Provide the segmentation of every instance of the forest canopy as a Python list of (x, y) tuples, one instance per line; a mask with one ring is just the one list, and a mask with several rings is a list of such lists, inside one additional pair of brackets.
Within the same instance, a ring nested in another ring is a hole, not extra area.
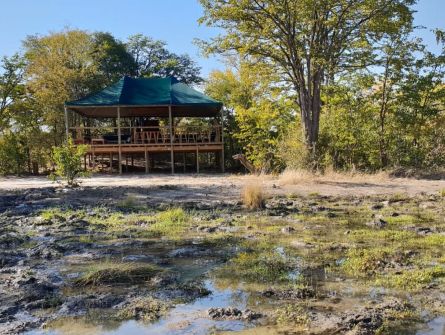
[(173, 76), (182, 82), (189, 84), (198, 84), (202, 82), (199, 66), (187, 55), (178, 55), (168, 50), (166, 43), (140, 34), (132, 35), (125, 41), (118, 40), (112, 34), (105, 32), (90, 32), (74, 29), (49, 34), (44, 36), (36, 35), (27, 37), (23, 42), (23, 51), (10, 57), (3, 57), (0, 62), (0, 174), (16, 174), (36, 172), (42, 167), (46, 168), (50, 161), (51, 147), (63, 144), (65, 132), (63, 105), (65, 101), (77, 99), (107, 86), (115, 82), (125, 75), (136, 77)]

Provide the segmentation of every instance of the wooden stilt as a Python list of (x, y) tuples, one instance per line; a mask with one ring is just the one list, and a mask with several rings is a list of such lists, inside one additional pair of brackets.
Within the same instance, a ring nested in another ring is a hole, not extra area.
[(174, 174), (174, 157), (173, 144), (174, 140), (173, 131), (173, 127), (172, 123), (173, 121), (171, 104), (168, 108), (169, 112), (169, 121), (170, 139), (170, 147), (171, 169), (171, 173)]
[(184, 151), (183, 156), (183, 171), (185, 174), (186, 170), (186, 154)]
[(199, 173), (199, 147), (196, 147), (196, 171), (198, 175)]
[(122, 158), (121, 139), (121, 131), (120, 112), (120, 108), (118, 105), (117, 109), (117, 113), (118, 139), (118, 153), (119, 159), (118, 157), (119, 162), (118, 164), (119, 170), (119, 174), (122, 174)]
[(223, 173), (225, 172), (224, 155), (224, 111), (222, 107), (221, 109), (221, 142), (222, 146), (221, 155), (221, 172)]
[(145, 148), (145, 173), (149, 173), (149, 157), (147, 148)]
[(64, 110), (65, 122), (66, 138), (68, 139), (69, 135), (69, 131), (68, 116), (68, 112), (66, 106), (64, 106)]
[(111, 151), (109, 154), (109, 165), (110, 173), (112, 173), (113, 169), (112, 164), (113, 166), (113, 155)]

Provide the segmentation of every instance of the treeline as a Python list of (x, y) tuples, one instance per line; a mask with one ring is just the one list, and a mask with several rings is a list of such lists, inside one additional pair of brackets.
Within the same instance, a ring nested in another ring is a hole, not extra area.
[(109, 33), (100, 32), (92, 33), (80, 30), (67, 30), (43, 36), (29, 36), (23, 43), (23, 51), (10, 57), (3, 57), (0, 63), (0, 174), (36, 173), (47, 168), (51, 162), (50, 156), (52, 147), (60, 145), (64, 139), (65, 130), (63, 107), (64, 102), (82, 97), (94, 91), (101, 89), (118, 80), (125, 75), (136, 77), (165, 76), (174, 76), (181, 81), (190, 84), (202, 83), (199, 66), (187, 55), (178, 55), (168, 50), (165, 43), (139, 34), (131, 36), (125, 41), (120, 41)]
[(445, 33), (439, 30), (433, 31), (437, 39), (437, 52), (431, 52), (422, 40), (415, 35), (417, 31), (413, 24), (413, 6), (416, 0), (308, 0), (300, 1), (270, 0), (237, 2), (222, 0), (199, 0), (205, 11), (200, 23), (221, 28), (222, 34), (209, 41), (198, 41), (204, 53), (218, 54), (227, 60), (227, 71), (213, 71), (205, 82), (201, 77), (199, 67), (186, 55), (178, 55), (168, 51), (165, 43), (140, 35), (131, 36), (124, 42), (107, 33), (90, 33), (78, 30), (70, 30), (43, 36), (30, 36), (24, 41), (22, 54), (3, 58), (0, 80), (0, 174), (31, 172), (48, 165), (50, 148), (61, 144), (64, 138), (63, 103), (102, 88), (126, 75), (137, 77), (171, 75), (188, 84), (202, 84), (207, 94), (223, 102), (225, 110), (226, 167), (238, 168), (230, 156), (243, 152), (257, 169), (267, 172), (279, 172), (286, 168), (327, 169), (371, 171), (396, 168), (441, 169), (445, 163)]
[(269, 171), (278, 171), (286, 167), (295, 168), (355, 170), (370, 171), (399, 168), (436, 169), (445, 165), (445, 85), (445, 63), (444, 32), (436, 30), (429, 33), (436, 35), (438, 52), (431, 52), (420, 38), (416, 37), (417, 28), (413, 26), (413, 7), (416, 0), (327, 0), (283, 1), (279, 0), (245, 1), (236, 6), (229, 0), (200, 0), (205, 10), (201, 23), (222, 29), (223, 34), (209, 41), (200, 41), (206, 53), (224, 55), (233, 65), (226, 71), (216, 71), (211, 74), (206, 91), (224, 102), (230, 116), (229, 126), (232, 139), (231, 146), (244, 151), (257, 168)]

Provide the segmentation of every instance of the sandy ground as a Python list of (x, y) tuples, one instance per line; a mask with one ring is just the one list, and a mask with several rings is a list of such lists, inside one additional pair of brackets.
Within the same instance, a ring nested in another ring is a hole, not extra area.
[[(90, 178), (82, 180), (82, 187), (122, 187), (156, 189), (174, 187), (176, 195), (184, 196), (201, 194), (203, 198), (210, 197), (224, 199), (238, 197), (243, 187), (249, 184), (262, 185), (267, 195), (280, 195), (293, 194), (306, 195), (310, 193), (317, 193), (321, 195), (357, 195), (355, 196), (401, 193), (413, 195), (421, 193), (437, 193), (445, 188), (445, 180), (422, 180), (402, 178), (384, 178), (362, 177), (357, 179), (344, 176), (340, 178), (331, 177), (311, 178), (291, 182), (283, 180), (278, 177), (266, 176), (232, 175), (228, 174), (222, 175), (197, 175), (187, 174), (169, 175), (165, 174), (151, 175), (139, 175), (112, 176), (108, 175), (96, 175)], [(0, 178), (0, 191), (50, 187), (58, 186), (45, 177), (29, 177), (19, 178), (12, 177), (8, 178)]]

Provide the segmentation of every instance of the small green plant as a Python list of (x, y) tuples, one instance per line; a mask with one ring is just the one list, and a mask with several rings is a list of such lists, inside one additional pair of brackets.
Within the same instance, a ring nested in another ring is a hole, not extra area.
[(75, 282), (75, 286), (96, 286), (104, 284), (135, 284), (144, 282), (150, 279), (162, 270), (152, 265), (145, 264), (104, 262), (93, 265), (79, 278)]
[(345, 272), (351, 275), (358, 277), (365, 277), (373, 275), (384, 269), (387, 260), (390, 256), (390, 250), (383, 248), (374, 248), (370, 249), (350, 249), (347, 255), (347, 260), (343, 263), (342, 267)]
[(293, 267), (288, 262), (275, 251), (267, 250), (263, 251), (251, 252), (244, 252), (240, 253), (234, 258), (224, 267), (220, 271), (221, 277), (232, 276), (236, 273), (237, 276), (249, 282), (265, 283), (286, 282), (290, 282), (293, 280), (289, 274)]
[(58, 181), (60, 179), (64, 180), (68, 186), (72, 187), (78, 185), (77, 179), (80, 177), (84, 177), (88, 176), (88, 173), (82, 169), (82, 159), (87, 152), (88, 148), (86, 145), (74, 145), (73, 141), (70, 136), (64, 145), (57, 147), (53, 147), (52, 157), (56, 166), (54, 173), (50, 176), (54, 181)]
[(279, 307), (276, 311), (276, 317), (277, 323), (282, 324), (291, 324), (300, 325), (304, 326), (308, 324), (310, 320), (308, 314), (302, 306), (297, 304), (289, 304)]
[(186, 229), (190, 216), (181, 208), (173, 208), (168, 210), (161, 212), (154, 217), (155, 223), (150, 226), (149, 230), (156, 236), (173, 236), (177, 235), (181, 233)]
[(377, 284), (406, 290), (418, 290), (423, 288), (429, 285), (436, 279), (445, 278), (445, 268), (441, 266), (435, 266), (435, 267), (424, 269), (420, 269), (405, 271), (404, 272), (386, 276), (381, 278), (376, 281)]

